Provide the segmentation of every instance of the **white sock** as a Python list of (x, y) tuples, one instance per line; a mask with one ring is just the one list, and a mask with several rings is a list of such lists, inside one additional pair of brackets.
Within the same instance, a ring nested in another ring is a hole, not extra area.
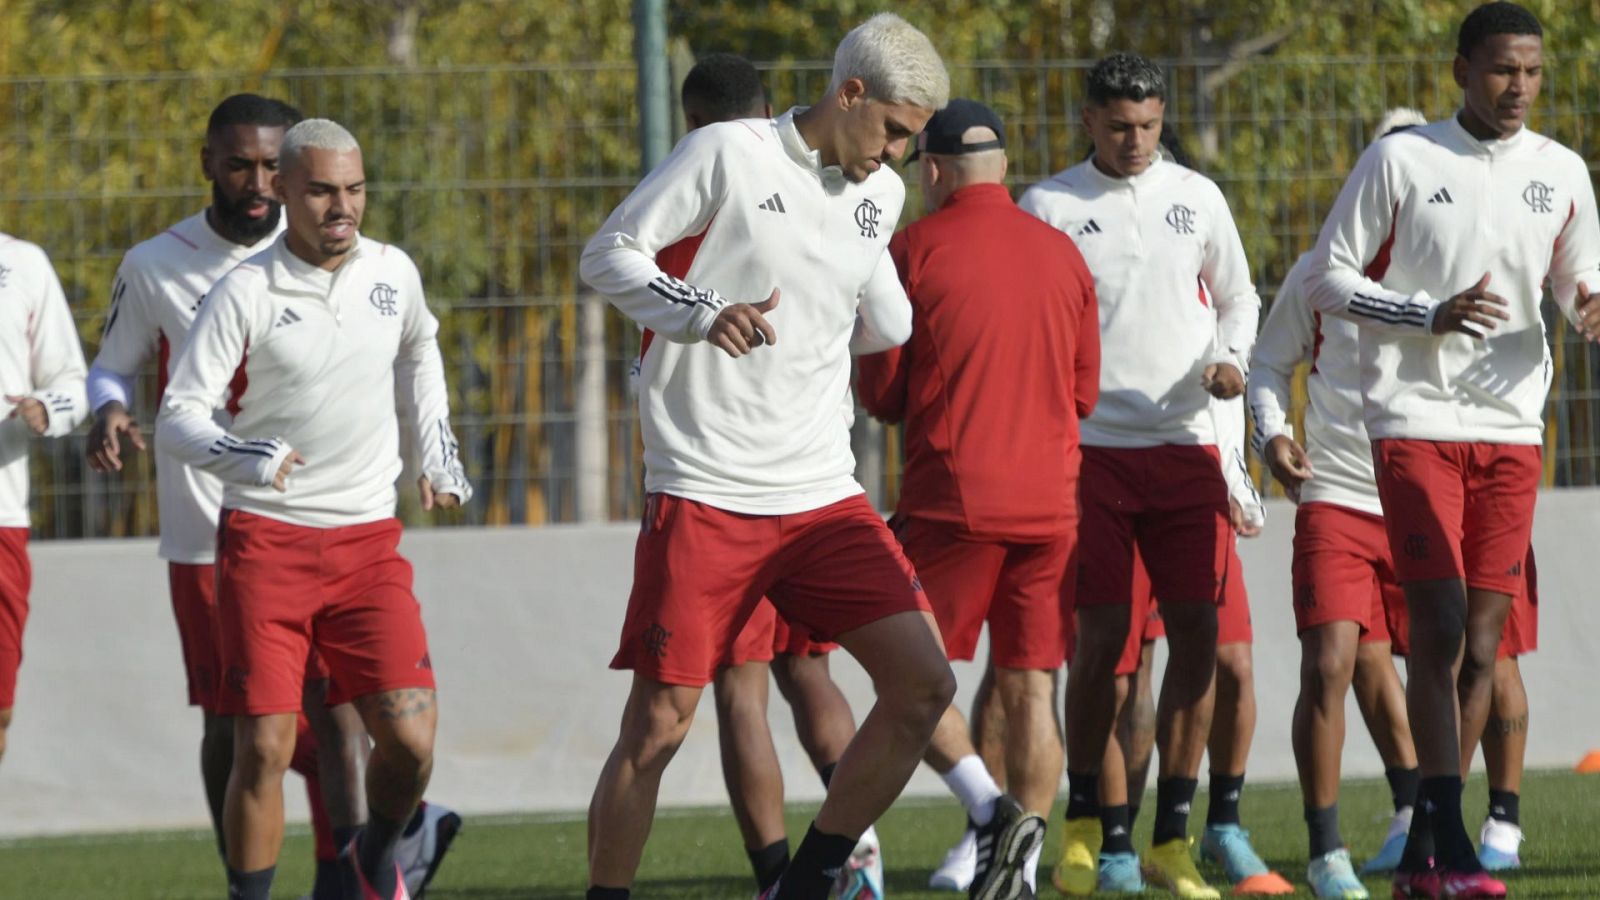
[(1002, 793), (986, 768), (981, 758), (974, 754), (960, 759), (953, 768), (942, 777), (948, 787), (967, 810), (972, 821), (979, 826), (985, 825), (993, 818), (995, 802)]
[(1042, 850), (1042, 841), (1041, 844), (1035, 847), (1026, 859), (1023, 871), (1024, 879), (1030, 891), (1037, 891), (1037, 882), (1036, 873)]

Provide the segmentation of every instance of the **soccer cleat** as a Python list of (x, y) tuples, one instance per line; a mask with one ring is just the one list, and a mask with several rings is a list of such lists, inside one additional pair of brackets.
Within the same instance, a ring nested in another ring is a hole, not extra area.
[(1270, 871), (1249, 842), (1249, 833), (1236, 824), (1208, 825), (1204, 830), (1201, 845), (1203, 855), (1221, 866), (1236, 895), (1281, 895), (1294, 893), (1294, 887), (1280, 875)]
[(1410, 873), (1398, 871), (1394, 873), (1392, 883), (1394, 900), (1439, 900), (1441, 887), (1440, 872), (1432, 867), (1424, 871)]
[(1340, 848), (1311, 861), (1307, 871), (1307, 880), (1311, 887), (1313, 895), (1320, 900), (1369, 900), (1370, 894), (1354, 872), (1348, 850)]
[(1098, 818), (1084, 817), (1066, 820), (1062, 832), (1062, 850), (1052, 876), (1055, 887), (1064, 894), (1071, 896), (1087, 896), (1095, 892), (1098, 880), (1097, 862), (1103, 838), (1101, 824)]
[(1098, 858), (1097, 891), (1103, 893), (1142, 893), (1145, 887), (1138, 856), (1133, 853), (1101, 853)]
[(1517, 825), (1490, 817), (1486, 819), (1480, 832), (1480, 846), (1478, 857), (1480, 864), (1487, 870), (1492, 872), (1520, 868), (1519, 847), (1525, 838), (1521, 829)]
[(765, 890), (758, 893), (755, 900), (775, 900), (778, 894), (781, 878)]
[(1444, 871), (1439, 873), (1440, 900), (1500, 900), (1507, 896), (1507, 889), (1505, 884), (1484, 872), (1465, 873)]
[(1176, 838), (1151, 847), (1145, 858), (1145, 875), (1147, 880), (1184, 900), (1220, 900), (1221, 893), (1207, 884), (1198, 872), (1189, 849), (1192, 839)]
[(869, 826), (839, 874), (829, 896), (838, 900), (881, 900), (884, 896), (884, 885), (880, 843), (874, 829)]
[(1360, 869), (1360, 875), (1369, 875), (1393, 872), (1399, 865), (1403, 855), (1413, 816), (1413, 807), (1407, 806), (1397, 811), (1392, 818), (1387, 835), (1377, 855), (1366, 862)]
[(354, 895), (353, 900), (411, 900), (400, 866), (396, 862), (396, 888), (393, 895), (385, 896), (374, 889), (362, 871), (356, 859), (355, 848), (360, 835), (350, 841), (340, 855), (341, 860), (347, 863), (349, 872), (354, 876), (346, 881), (346, 896)]
[(977, 830), (975, 875), (968, 891), (969, 900), (1012, 900), (1033, 894), (1025, 879), (1026, 860), (1043, 841), (1046, 825), (1041, 816), (1024, 811), (1018, 802), (1008, 794), (996, 799), (992, 819)]
[(946, 854), (943, 861), (930, 877), (929, 888), (936, 890), (958, 892), (965, 892), (973, 881), (976, 864), (976, 827), (969, 822), (968, 827), (962, 837)]
[(423, 801), (416, 812), (422, 823), (413, 834), (402, 837), (395, 850), (396, 861), (400, 866), (405, 885), (412, 897), (421, 900), (427, 887), (434, 878), (446, 854), (462, 826), (462, 817), (448, 808)]

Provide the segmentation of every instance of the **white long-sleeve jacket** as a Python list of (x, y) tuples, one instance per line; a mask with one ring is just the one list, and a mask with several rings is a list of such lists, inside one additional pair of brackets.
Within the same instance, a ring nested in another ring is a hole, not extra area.
[(1018, 205), (1072, 237), (1093, 273), (1100, 311), (1102, 362), (1099, 401), (1093, 414), (1080, 424), (1084, 446), (1141, 447), (1216, 443), (1208, 394), (1200, 385), (1203, 370), (1212, 363), (1230, 362), (1246, 374), (1260, 308), (1238, 232), (1223, 196), (1212, 180), (1174, 163), (1161, 160), (1131, 179), (1109, 177), (1087, 160), (1026, 191)]
[(1307, 358), (1313, 363), (1306, 383), (1309, 403), (1304, 415), (1304, 431), (1298, 438), (1310, 459), (1313, 477), (1301, 487), (1299, 502), (1326, 502), (1381, 517), (1370, 439), (1362, 420), (1362, 400), (1358, 354), (1359, 327), (1351, 321), (1312, 310), (1305, 289), (1312, 255), (1303, 255), (1291, 269), (1272, 304), (1255, 345), (1248, 395), (1254, 420), (1254, 444), (1259, 454), (1272, 438), (1287, 433), (1294, 371)]
[[(79, 337), (59, 281), (45, 252), (37, 245), (0, 233), (0, 395), (32, 397), (43, 404), (47, 417), (46, 437), (60, 437), (73, 431), (86, 417), (85, 368)], [(29, 527), (29, 449), (33, 434), (20, 417), (0, 418), (0, 527)], [(6, 400), (1, 415), (9, 416), (15, 406)]]
[[(855, 479), (849, 432), (850, 353), (886, 349), (908, 339), (912, 310), (885, 249), (903, 205), (905, 187), (896, 172), (881, 169), (859, 184), (848, 182), (837, 167), (825, 167), (795, 127), (795, 109), (773, 120), (746, 120), (707, 126), (690, 133), (610, 216), (582, 254), (581, 277), (647, 331), (640, 368), (639, 395), (647, 491), (669, 493), (739, 513), (771, 515), (812, 510), (863, 491)], [(782, 292), (777, 308), (766, 314), (778, 340), (736, 360), (702, 339), (727, 303), (764, 301), (775, 287)]]
[[(471, 495), (450, 423), (444, 370), (436, 339), (438, 323), (427, 307), (419, 274), (409, 257), (398, 248), (363, 238), (339, 269), (329, 273), (294, 256), (281, 236), (271, 247), (230, 271), (208, 294), (173, 371), (158, 422), (158, 446), (181, 461), (216, 473), (225, 483), (223, 506), (309, 527), (341, 527), (393, 516), (400, 470), (397, 411), (411, 431), (420, 469), (438, 493), (455, 493), (464, 503)], [(273, 477), (292, 449), (307, 460), (290, 474), (285, 493), (272, 488)], [(226, 431), (212, 416), (224, 404), (234, 414)]]
[[(1600, 224), (1587, 165), (1573, 151), (1525, 128), (1505, 140), (1479, 141), (1453, 117), (1380, 139), (1362, 155), (1325, 222), (1312, 257), (1306, 287), (1313, 309), (1357, 322), (1365, 424), (1371, 437), (1520, 444), (1542, 442), (1542, 414), (1552, 370), (1540, 308), (1546, 280), (1561, 311), (1571, 317), (1578, 284), (1600, 292)], [(1486, 272), (1491, 277), (1486, 289), (1507, 299), (1509, 318), (1481, 341), (1459, 334), (1433, 336), (1429, 327), (1439, 303), (1475, 285)]]
[[(159, 381), (164, 388), (206, 293), (220, 278), (241, 262), (271, 246), (280, 230), (252, 245), (239, 245), (221, 236), (210, 226), (203, 210), (130, 249), (121, 262), (113, 287), (112, 302), (98, 352), (89, 370), (89, 407), (96, 411), (113, 400), (133, 409), (132, 383), (153, 356), (160, 361)], [(160, 557), (183, 564), (208, 564), (214, 562), (217, 522), (224, 487), (212, 473), (183, 464), (164, 451), (155, 453), (160, 520)], [(227, 413), (218, 411), (225, 426)]]

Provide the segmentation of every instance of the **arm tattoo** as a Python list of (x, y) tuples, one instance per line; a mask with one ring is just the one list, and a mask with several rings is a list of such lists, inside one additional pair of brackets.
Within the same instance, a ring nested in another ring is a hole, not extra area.
[(420, 688), (391, 691), (365, 699), (364, 705), (371, 709), (384, 719), (397, 720), (409, 718), (429, 712), (434, 708), (435, 694), (433, 690)]
[(1487, 721), (1487, 732), (1502, 736), (1524, 733), (1528, 730), (1529, 716), (1525, 713), (1519, 716), (1505, 719), (1492, 717)]

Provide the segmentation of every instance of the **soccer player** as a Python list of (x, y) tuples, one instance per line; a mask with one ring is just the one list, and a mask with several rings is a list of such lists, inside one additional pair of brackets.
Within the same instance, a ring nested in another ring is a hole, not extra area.
[[(723, 772), (731, 803), (758, 886), (763, 892), (778, 880), (790, 859), (784, 819), (782, 776), (767, 717), (770, 672), (793, 711), (797, 735), (826, 787), (844, 750), (856, 731), (851, 707), (829, 674), (827, 655), (838, 645), (813, 641), (805, 628), (794, 628), (764, 601), (735, 639), (727, 663), (718, 668), (713, 682)], [(701, 58), (689, 72), (680, 91), (688, 130), (737, 119), (770, 119), (772, 111), (755, 66), (741, 56), (717, 52)], [(840, 876), (839, 893), (848, 897), (874, 898), (883, 896), (882, 863), (875, 831), (870, 826)], [(688, 243), (666, 248), (656, 256), (658, 264), (672, 277), (684, 277), (692, 257)]]
[[(648, 331), (639, 387), (648, 497), (635, 559), (634, 585), (614, 667), (634, 670), (617, 744), (604, 767), (589, 811), (590, 899), (627, 897), (651, 824), (661, 773), (682, 740), (720, 655), (765, 595), (795, 625), (844, 645), (874, 678), (879, 698), (839, 762), (823, 805), (779, 883), (764, 894), (785, 898), (823, 898), (864, 832), (902, 790), (954, 691), (953, 678), (915, 573), (855, 479), (848, 430), (850, 353), (887, 349), (910, 336), (910, 308), (885, 249), (904, 200), (903, 182), (886, 167), (948, 97), (948, 76), (929, 39), (894, 14), (879, 14), (848, 34), (837, 51), (831, 85), (816, 105), (767, 120), (709, 125), (689, 134), (612, 214), (582, 255), (582, 278)], [(660, 250), (694, 236), (700, 243), (683, 279), (668, 275), (656, 262)]]
[(1027, 191), (1021, 206), (1075, 238), (1094, 276), (1099, 301), (1103, 357), (1099, 406), (1082, 424), (1083, 464), (1077, 605), (1078, 643), (1066, 691), (1069, 856), (1092, 863), (1069, 871), (1071, 892), (1084, 895), (1095, 889), (1094, 855), (1086, 849), (1100, 835), (1098, 776), (1116, 714), (1115, 672), (1128, 635), (1135, 547), (1141, 552), (1167, 629), (1171, 653), (1158, 710), (1160, 763), (1154, 845), (1146, 858), (1156, 882), (1187, 898), (1219, 897), (1201, 878), (1188, 849), (1187, 820), (1209, 734), (1217, 656), (1218, 607), (1226, 580), (1233, 528), (1209, 401), (1240, 395), (1259, 307), (1236, 228), (1217, 185), (1195, 172), (1162, 160), (1157, 150), (1167, 90), (1159, 68), (1135, 54), (1114, 54), (1091, 68), (1083, 117), (1096, 149), (1092, 158)]
[[(222, 662), (221, 711), (235, 717), (235, 757), (223, 813), (230, 896), (246, 900), (268, 897), (283, 831), (282, 777), (292, 752), (307, 655), (314, 648), (331, 673), (330, 703), (353, 702), (375, 745), (367, 764), (367, 823), (345, 848), (351, 876), (367, 896), (406, 897), (394, 851), (429, 778), (436, 714), (434, 678), (408, 563), (396, 553), (401, 528), (394, 516), (402, 413), (419, 460), (422, 508), (453, 508), (471, 497), (450, 426), (443, 366), (417, 269), (403, 251), (358, 235), (366, 200), (362, 154), (350, 132), (326, 119), (301, 121), (283, 135), (273, 189), (284, 205), (287, 230), (267, 248), (234, 268), (208, 292), (173, 371), (158, 422), (158, 448), (178, 461), (215, 473), (224, 483), (217, 553), (218, 628)], [(234, 415), (226, 430), (213, 416), (225, 405)]]
[(1054, 675), (1065, 655), (1060, 592), (1077, 537), (1078, 419), (1093, 411), (1099, 380), (1099, 325), (1092, 277), (1070, 239), (1017, 208), (1005, 186), (1005, 135), (999, 116), (981, 103), (957, 98), (931, 118), (918, 140), (920, 185), (929, 214), (894, 236), (889, 248), (914, 310), (912, 336), (905, 346), (858, 360), (857, 398), (876, 418), (904, 424), (906, 466), (893, 525), (928, 594), (950, 659), (972, 660), (984, 623), (988, 622), (995, 684), (1007, 721), (1005, 777), (1010, 794), (1002, 793), (973, 746), (965, 719), (953, 704), (945, 711), (925, 757), (965, 807), (977, 849), (971, 896), (990, 897), (1020, 879), (1032, 891), (1039, 850), (1060, 777), (1063, 751), (1054, 710)]
[(1410, 623), (1408, 710), (1423, 778), (1406, 852), (1395, 875), (1396, 896), (1502, 897), (1506, 886), (1486, 874), (1474, 853), (1460, 808), (1462, 746), (1478, 742), (1471, 720), (1456, 712), (1491, 690), (1495, 655), (1512, 597), (1520, 590), (1541, 469), (1542, 411), (1549, 383), (1550, 361), (1539, 307), (1547, 277), (1557, 306), (1591, 339), (1600, 327), (1600, 304), (1591, 303), (1590, 291), (1600, 289), (1600, 230), (1589, 172), (1579, 156), (1523, 124), (1542, 83), (1542, 29), (1533, 14), (1510, 2), (1478, 6), (1462, 20), (1453, 71), (1465, 99), (1458, 114), (1376, 143), (1366, 151), (1342, 190), (1320, 235), (1306, 281), (1311, 303), (1321, 314), (1346, 316), (1358, 325), (1364, 411), (1396, 574), (1405, 589)]
[[(235, 265), (268, 248), (282, 230), (281, 206), (272, 183), (284, 130), (300, 120), (300, 112), (278, 100), (242, 93), (223, 100), (211, 113), (201, 156), (201, 170), (213, 187), (210, 206), (128, 251), (119, 269), (100, 349), (89, 371), (89, 401), (97, 415), (85, 446), (93, 469), (118, 474), (123, 466), (124, 441), (142, 450), (145, 442), (132, 412), (135, 379), (153, 357), (159, 361), (158, 380), (163, 388), (196, 316), (201, 297)], [(156, 457), (161, 515), (161, 556), (167, 560), (173, 608), (184, 653), (190, 703), (202, 710), (201, 769), (220, 852), (223, 844), (223, 804), (234, 753), (231, 718), (219, 714), (214, 558), (223, 483), (214, 475), (159, 452)], [(306, 680), (305, 720), (300, 723), (292, 766), (306, 778), (317, 852), (316, 900), (339, 896), (338, 848), (352, 835), (364, 816), (359, 783), (366, 741), (360, 719), (348, 705), (326, 708), (327, 673), (319, 670)], [(413, 888), (420, 888), (459, 828), (460, 816), (435, 804), (422, 812), (403, 855)], [(430, 836), (438, 850), (423, 852)]]
[(32, 576), (27, 548), (29, 533), (29, 445), (35, 436), (60, 437), (70, 433), (86, 416), (85, 369), (78, 334), (59, 281), (45, 251), (36, 245), (0, 232), (0, 307), (6, 320), (0, 328), (0, 386), (8, 412), (0, 422), (0, 446), (6, 459), (0, 471), (0, 758), (4, 755), (8, 730), (12, 720)]

